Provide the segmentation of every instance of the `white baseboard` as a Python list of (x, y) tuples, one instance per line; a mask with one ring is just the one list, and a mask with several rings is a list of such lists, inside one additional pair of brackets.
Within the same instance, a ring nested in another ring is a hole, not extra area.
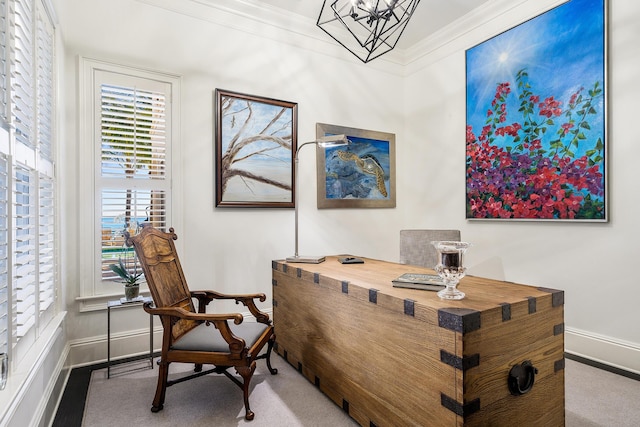
[[(622, 341), (573, 328), (565, 328), (565, 351), (570, 354), (634, 373), (640, 374), (640, 348), (638, 344)], [(106, 345), (106, 337), (102, 336), (75, 341), (70, 343), (69, 357), (67, 361), (69, 367), (76, 367), (105, 362), (107, 358)], [(143, 328), (112, 336), (112, 357), (115, 361), (120, 358), (142, 355), (149, 351), (148, 328)], [(154, 333), (154, 351), (159, 351), (161, 346), (162, 330), (159, 322), (155, 322)], [(242, 313), (247, 322), (256, 321), (248, 312)], [(272, 318), (272, 310), (263, 310), (269, 314)]]
[(570, 354), (581, 357), (630, 372), (640, 374), (640, 347), (638, 344), (614, 339), (610, 337), (603, 336), (573, 328), (566, 328), (565, 333), (565, 351)]

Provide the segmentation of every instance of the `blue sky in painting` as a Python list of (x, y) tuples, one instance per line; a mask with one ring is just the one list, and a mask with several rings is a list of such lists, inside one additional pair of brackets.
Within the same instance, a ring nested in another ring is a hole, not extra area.
[[(486, 113), (492, 101), (498, 84), (509, 82), (512, 90), (508, 104), (508, 110), (513, 115), (507, 118), (507, 123), (521, 121), (521, 117), (513, 116), (519, 106), (517, 86), (515, 80), (518, 70), (527, 69), (532, 91), (543, 99), (553, 96), (562, 102), (562, 108), (566, 107), (571, 94), (581, 87), (588, 91), (598, 81), (603, 88), (604, 80), (604, 37), (603, 0), (572, 0), (467, 50), (466, 55), (467, 89), (467, 124), (472, 126), (477, 136), (486, 120)], [(604, 140), (604, 97), (600, 97), (598, 107), (598, 119), (589, 122)]]
[[(222, 119), (222, 150), (226, 150), (232, 138), (236, 136), (239, 131), (243, 129), (242, 138), (250, 137), (261, 134), (265, 128), (282, 108), (281, 106), (254, 101), (250, 101), (252, 112), (251, 118), (247, 121), (249, 113), (246, 100), (236, 99), (232, 107)], [(265, 134), (284, 137), (291, 135), (292, 125), (292, 108), (287, 108), (277, 121), (268, 130)], [(283, 149), (269, 150), (268, 155), (253, 158), (252, 161), (265, 160), (271, 162), (275, 159), (291, 163), (292, 154), (290, 150)], [(268, 148), (277, 147), (273, 141), (267, 141), (257, 140), (241, 151), (240, 157), (247, 154)]]

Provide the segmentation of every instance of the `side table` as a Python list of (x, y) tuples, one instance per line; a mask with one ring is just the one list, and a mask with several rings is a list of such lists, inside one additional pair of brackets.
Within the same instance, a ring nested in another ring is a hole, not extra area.
[[(112, 366), (111, 357), (111, 310), (125, 307), (140, 306), (145, 303), (153, 301), (151, 297), (144, 297), (131, 302), (125, 302), (118, 300), (108, 301), (107, 306), (107, 378), (110, 379), (111, 364)], [(153, 368), (153, 315), (149, 314), (149, 337), (150, 335), (149, 344), (149, 359), (152, 370)], [(137, 368), (129, 370), (132, 371), (138, 370), (144, 368)]]

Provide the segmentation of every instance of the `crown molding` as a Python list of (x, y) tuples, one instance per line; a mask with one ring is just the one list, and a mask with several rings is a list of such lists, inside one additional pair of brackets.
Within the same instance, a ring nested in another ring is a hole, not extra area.
[(409, 75), (455, 51), (470, 48), (462, 40), (466, 34), (475, 31), (493, 21), (495, 25), (487, 26), (480, 39), (485, 40), (511, 28), (519, 23), (570, 0), (491, 0), (426, 38), (406, 49), (397, 48), (371, 62), (364, 64), (327, 36), (316, 25), (316, 20), (270, 5), (242, 0), (134, 0), (138, 2), (193, 18), (202, 20), (239, 31), (327, 55), (356, 64), (403, 76)]
[(268, 5), (252, 3), (242, 0), (183, 0), (179, 1), (171, 0), (134, 0), (140, 3), (211, 23), (256, 36), (269, 39), (340, 59), (356, 65), (361, 65), (382, 70), (397, 75), (403, 75), (404, 55), (400, 52), (390, 52), (383, 57), (365, 65), (357, 58), (343, 48), (316, 26), (316, 20), (312, 19)]

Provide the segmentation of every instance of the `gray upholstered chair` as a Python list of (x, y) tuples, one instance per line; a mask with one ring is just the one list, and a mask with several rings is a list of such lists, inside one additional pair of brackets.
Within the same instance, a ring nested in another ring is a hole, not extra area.
[(400, 230), (400, 263), (426, 267), (433, 269), (438, 262), (437, 256), (437, 252), (431, 243), (433, 241), (460, 241), (461, 235), (459, 230), (416, 229), (411, 230)]

